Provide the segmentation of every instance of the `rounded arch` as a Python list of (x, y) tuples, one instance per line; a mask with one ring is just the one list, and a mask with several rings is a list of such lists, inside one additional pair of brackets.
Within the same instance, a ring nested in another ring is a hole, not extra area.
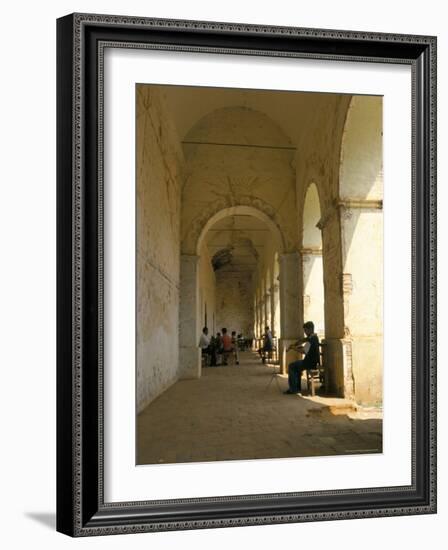
[(303, 317), (304, 321), (313, 321), (314, 323), (316, 332), (322, 337), (325, 331), (325, 301), (322, 246), (322, 234), (319, 224), (322, 218), (319, 193), (317, 185), (312, 181), (307, 187), (304, 201), (302, 223), (303, 223), (302, 240), (302, 266), (303, 288)]
[(321, 204), (318, 186), (312, 181), (308, 186), (305, 193), (305, 198), (303, 206), (303, 214), (302, 218), (303, 222), (302, 243), (303, 248), (322, 248), (322, 235), (318, 225), (322, 217)]
[(214, 108), (205, 113), (192, 124), (185, 134), (184, 140), (197, 139), (207, 136), (207, 139), (214, 140), (234, 134), (239, 136), (243, 135), (255, 137), (263, 142), (292, 146), (291, 138), (281, 125), (264, 111), (257, 108), (236, 104), (230, 104)]
[(268, 265), (265, 270), (265, 278), (264, 276), (265, 284), (265, 291), (266, 293), (270, 292), (270, 289), (272, 285), (271, 269), (269, 265)]
[(280, 253), (284, 252), (285, 247), (283, 234), (277, 224), (263, 211), (251, 206), (241, 205), (226, 207), (211, 215), (202, 225), (197, 232), (197, 235), (195, 239), (195, 254), (200, 255), (201, 248), (205, 237), (209, 229), (220, 220), (233, 215), (247, 215), (255, 217), (266, 224), (274, 238), (276, 246)]
[(279, 279), (280, 271), (279, 258), (279, 254), (277, 250), (274, 255), (273, 264), (273, 278), (274, 284), (278, 283)]
[(382, 96), (353, 96), (348, 107), (341, 143), (339, 178), (339, 199), (358, 199), (381, 200), (383, 193), (382, 140)]

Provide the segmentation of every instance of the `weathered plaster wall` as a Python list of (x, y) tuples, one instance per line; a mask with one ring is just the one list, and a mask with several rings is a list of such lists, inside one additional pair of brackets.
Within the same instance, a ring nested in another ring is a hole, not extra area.
[(366, 403), (378, 403), (382, 401), (383, 363), (383, 250), (382, 241), (383, 219), (381, 210), (366, 210), (356, 209), (350, 218), (344, 221), (344, 235), (350, 232), (350, 246), (347, 251), (345, 264), (346, 278), (345, 317), (352, 345), (353, 374), (356, 400)]
[(224, 272), (216, 271), (216, 331), (221, 332), (222, 327), (226, 327), (229, 333), (234, 331), (248, 335), (253, 328), (254, 322), (253, 299), (252, 281), (246, 274), (234, 275)]
[(137, 197), (136, 212), (137, 236), (137, 412), (141, 411), (155, 398), (177, 379), (178, 357), (179, 285), (180, 215), (180, 169), (182, 153), (178, 146), (178, 139), (172, 126), (160, 91), (147, 86), (137, 86)]
[(346, 336), (351, 342), (351, 357), (355, 396), (358, 402), (373, 404), (382, 402), (383, 382), (383, 215), (382, 208), (383, 186), (382, 137), (382, 97), (354, 97), (349, 108), (342, 142), (340, 174), (342, 257), (344, 277), (343, 281)]

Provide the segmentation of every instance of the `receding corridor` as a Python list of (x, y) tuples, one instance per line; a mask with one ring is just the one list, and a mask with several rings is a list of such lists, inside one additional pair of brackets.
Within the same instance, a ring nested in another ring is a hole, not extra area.
[(379, 409), (350, 410), (350, 403), (342, 399), (285, 395), (281, 392), (287, 388), (287, 376), (281, 375), (272, 380), (273, 365), (262, 365), (257, 355), (252, 352), (243, 352), (240, 359), (240, 366), (212, 367), (204, 368), (201, 378), (178, 381), (151, 403), (137, 418), (137, 464), (197, 462), (205, 461), (337, 455), (382, 452), (382, 415)]

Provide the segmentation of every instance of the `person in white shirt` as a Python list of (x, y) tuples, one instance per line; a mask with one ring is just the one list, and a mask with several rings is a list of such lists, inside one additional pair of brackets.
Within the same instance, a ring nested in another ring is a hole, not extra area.
[(201, 349), (202, 354), (203, 358), (205, 355), (205, 363), (207, 366), (208, 362), (210, 342), (210, 338), (208, 336), (208, 328), (204, 326), (202, 333), (200, 337), (199, 346)]

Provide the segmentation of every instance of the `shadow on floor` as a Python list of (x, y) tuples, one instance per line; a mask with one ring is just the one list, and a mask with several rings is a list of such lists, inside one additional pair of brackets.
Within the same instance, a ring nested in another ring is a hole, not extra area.
[(280, 375), (272, 379), (273, 368), (260, 363), (258, 358), (249, 353), (240, 358), (241, 365), (218, 368), (211, 367), (204, 369), (202, 378), (194, 380), (184, 380), (177, 382), (150, 404), (137, 418), (137, 464), (156, 464), (300, 457), (341, 455), (382, 452), (382, 417), (378, 411), (371, 417), (357, 417), (356, 411), (348, 411), (337, 406), (337, 400), (332, 400), (332, 406), (328, 406), (317, 399), (283, 394), (287, 387), (287, 377)]

